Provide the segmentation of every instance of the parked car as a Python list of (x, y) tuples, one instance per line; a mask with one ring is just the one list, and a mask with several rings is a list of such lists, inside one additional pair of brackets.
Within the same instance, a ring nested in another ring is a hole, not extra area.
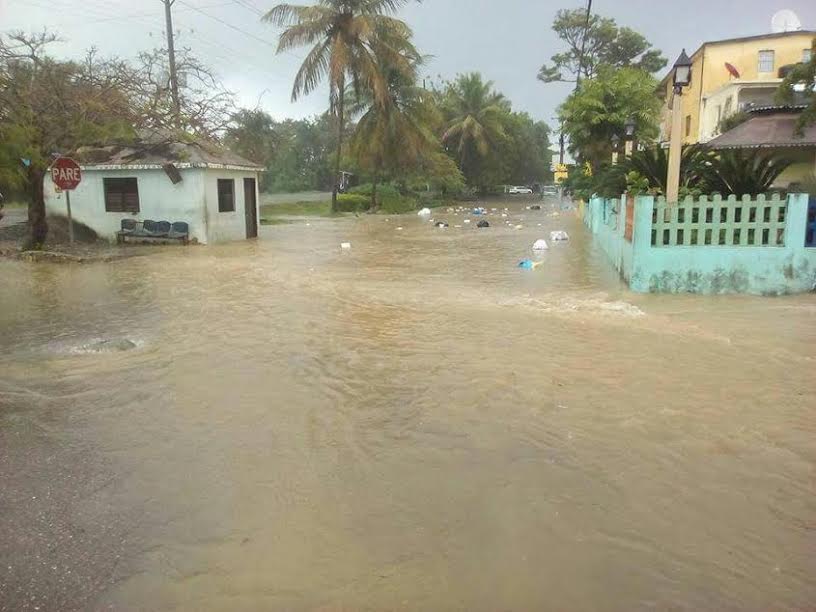
[(530, 188), (522, 186), (512, 186), (508, 191), (509, 194), (531, 194), (534, 192)]
[(558, 195), (558, 188), (555, 186), (549, 185), (542, 187), (542, 195), (547, 196), (554, 196)]

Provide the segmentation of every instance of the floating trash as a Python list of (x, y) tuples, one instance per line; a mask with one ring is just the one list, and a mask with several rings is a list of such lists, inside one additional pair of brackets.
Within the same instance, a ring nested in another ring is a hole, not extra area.
[(435, 223), (435, 227), (443, 229), (449, 227), (449, 225), (448, 223), (443, 221), (440, 221)]
[(342, 250), (350, 250), (352, 247), (351, 243), (349, 242), (342, 242), (340, 246)]
[(548, 250), (548, 246), (547, 242), (543, 239), (539, 239), (533, 244), (532, 249), (535, 251), (539, 251)]
[(486, 220), (481, 220), (477, 225), (478, 228), (488, 228), (490, 227), (490, 223)]
[(418, 217), (419, 216), (430, 216), (432, 211), (428, 208), (424, 208), (417, 212)]
[(551, 241), (569, 241), (569, 235), (564, 231), (560, 230), (558, 231), (554, 231), (550, 233)]
[(540, 261), (536, 262), (529, 260), (522, 260), (518, 265), (519, 268), (530, 270), (534, 270), (545, 263)]

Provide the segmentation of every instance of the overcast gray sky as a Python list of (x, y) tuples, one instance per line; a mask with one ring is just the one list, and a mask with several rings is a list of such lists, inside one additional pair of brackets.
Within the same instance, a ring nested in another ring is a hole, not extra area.
[[(449, 78), (466, 71), (480, 71), (512, 100), (514, 107), (550, 123), (570, 86), (558, 84), (545, 85), (536, 80), (538, 68), (562, 47), (550, 27), (557, 9), (583, 6), (581, 0), (429, 0), (408, 6), (400, 15), (414, 28), (417, 47), (434, 57), (425, 72), (432, 78)], [(294, 104), (289, 101), (291, 82), (303, 53), (276, 55), (277, 30), (259, 22), (259, 14), (278, 3), (274, 0), (176, 0), (174, 29), (179, 33), (179, 42), (210, 63), (246, 107), (259, 104), (277, 118), (310, 116), (325, 110), (325, 93), (318, 91)], [(50, 29), (59, 32), (66, 41), (53, 47), (54, 54), (79, 58), (87, 47), (96, 46), (104, 54), (130, 57), (162, 43), (164, 25), (163, 6), (160, 0), (0, 0), (0, 31)], [(806, 29), (816, 29), (816, 0), (594, 0), (594, 11), (641, 32), (673, 62), (683, 46), (690, 52), (705, 40), (769, 33), (772, 13), (783, 8), (794, 9)]]

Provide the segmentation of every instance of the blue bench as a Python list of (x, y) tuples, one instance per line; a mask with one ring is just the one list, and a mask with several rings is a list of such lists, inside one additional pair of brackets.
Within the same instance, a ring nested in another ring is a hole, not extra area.
[(121, 228), (117, 235), (117, 243), (124, 243), (130, 238), (139, 241), (151, 240), (172, 241), (179, 241), (186, 245), (189, 241), (189, 225), (185, 222), (176, 222), (172, 223), (165, 221), (159, 221), (147, 220), (140, 222), (133, 219), (123, 219), (121, 222)]

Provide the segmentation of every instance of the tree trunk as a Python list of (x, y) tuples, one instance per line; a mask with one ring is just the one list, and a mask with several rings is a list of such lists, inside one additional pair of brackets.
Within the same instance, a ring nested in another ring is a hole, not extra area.
[(370, 209), (371, 212), (376, 212), (380, 209), (377, 201), (377, 188), (379, 180), (380, 168), (380, 164), (376, 163), (372, 179), (372, 191)]
[(335, 170), (335, 180), (332, 194), (331, 211), (332, 215), (337, 212), (337, 199), (339, 186), (341, 179), (340, 171), (341, 165), (341, 158), (344, 129), (344, 100), (345, 86), (343, 80), (340, 84), (339, 90), (338, 109), (338, 133), (337, 152)]
[(46, 217), (43, 186), (45, 171), (32, 165), (29, 169), (28, 174), (28, 182), (29, 200), (28, 207), (29, 237), (24, 246), (25, 250), (36, 249), (41, 249), (45, 242), (48, 231), (48, 227)]
[(374, 171), (374, 176), (371, 180), (371, 212), (376, 212), (380, 208), (377, 205), (377, 183), (380, 179), (378, 171)]

